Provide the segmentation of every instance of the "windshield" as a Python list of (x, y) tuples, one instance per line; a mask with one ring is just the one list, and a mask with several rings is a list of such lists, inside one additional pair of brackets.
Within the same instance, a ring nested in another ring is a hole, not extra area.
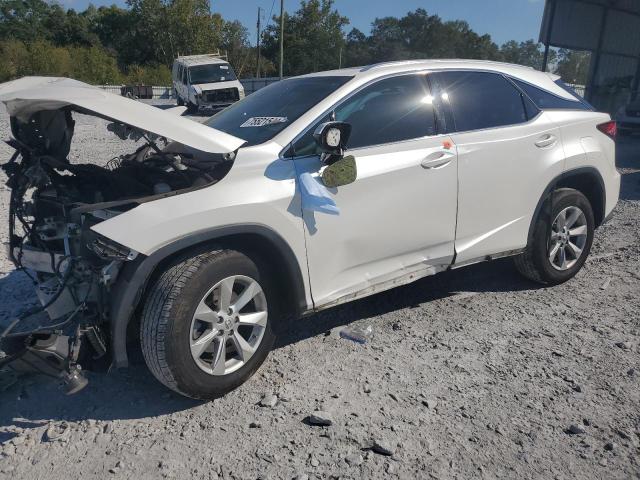
[(349, 76), (320, 76), (312, 77), (286, 79), (272, 84), (259, 90), (215, 115), (204, 123), (208, 126), (246, 140), (248, 145), (255, 145), (266, 141), (272, 138), (314, 106), (330, 94), (353, 78)]
[(229, 64), (207, 64), (203, 65), (193, 66), (189, 68), (190, 84), (198, 84), (220, 82), (236, 80), (236, 76)]

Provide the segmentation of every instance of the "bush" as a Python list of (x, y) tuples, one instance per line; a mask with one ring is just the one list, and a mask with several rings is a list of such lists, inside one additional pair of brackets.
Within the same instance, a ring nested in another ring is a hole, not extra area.
[(130, 66), (124, 83), (140, 85), (138, 84), (162, 86), (170, 86), (172, 82), (170, 69), (164, 65), (149, 65), (145, 66), (135, 65)]
[(18, 40), (0, 41), (0, 56), (3, 60), (0, 64), (0, 82), (31, 75), (56, 76), (69, 77), (92, 84), (122, 84), (171, 85), (171, 70), (164, 65), (149, 65), (143, 66), (135, 65), (131, 66), (126, 74), (122, 73), (118, 67), (116, 57), (100, 46), (82, 47), (77, 46), (59, 47), (45, 41), (40, 40), (27, 44)]
[(122, 81), (122, 75), (118, 68), (115, 57), (109, 54), (104, 49), (94, 46), (89, 48), (83, 47), (71, 47), (70, 52), (74, 63), (74, 67), (71, 76), (76, 79), (93, 84), (120, 84)]

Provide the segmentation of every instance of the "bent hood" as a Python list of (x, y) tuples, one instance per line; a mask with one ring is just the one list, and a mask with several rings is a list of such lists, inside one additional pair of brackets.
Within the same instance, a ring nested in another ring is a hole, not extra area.
[(25, 121), (35, 112), (43, 110), (55, 110), (70, 106), (75, 110), (85, 113), (91, 113), (180, 143), (204, 152), (222, 154), (237, 150), (246, 141), (239, 138), (209, 127), (192, 120), (138, 101), (110, 93), (85, 83), (68, 78), (48, 77), (24, 77), (24, 78), (0, 84), (0, 100), (5, 104), (10, 115)]

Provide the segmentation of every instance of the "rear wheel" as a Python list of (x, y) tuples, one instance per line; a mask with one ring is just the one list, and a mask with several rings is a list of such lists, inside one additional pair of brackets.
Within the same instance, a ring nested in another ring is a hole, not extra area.
[(183, 106), (184, 104), (184, 102), (180, 96), (176, 93), (177, 99), (177, 105), (179, 106)]
[(147, 364), (154, 375), (163, 384), (181, 394), (197, 399), (211, 399), (222, 395), (244, 383), (266, 359), (275, 339), (271, 326), (276, 304), (270, 280), (248, 256), (234, 250), (220, 250), (180, 259), (172, 264), (162, 273), (149, 294), (143, 312), (141, 324), (141, 340), (143, 353)]
[(589, 253), (593, 239), (595, 224), (592, 208), (587, 198), (579, 191), (572, 189), (559, 189), (552, 194), (550, 208), (543, 209), (536, 220), (534, 233), (531, 241), (522, 255), (516, 257), (515, 262), (517, 268), (524, 276), (534, 281), (544, 284), (558, 284), (566, 281), (575, 276), (582, 267)]

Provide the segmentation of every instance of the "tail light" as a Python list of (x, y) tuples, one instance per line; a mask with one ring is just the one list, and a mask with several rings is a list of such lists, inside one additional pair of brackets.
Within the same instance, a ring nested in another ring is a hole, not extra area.
[(617, 133), (617, 125), (615, 121), (611, 121), (597, 125), (597, 129), (606, 135), (615, 140)]

